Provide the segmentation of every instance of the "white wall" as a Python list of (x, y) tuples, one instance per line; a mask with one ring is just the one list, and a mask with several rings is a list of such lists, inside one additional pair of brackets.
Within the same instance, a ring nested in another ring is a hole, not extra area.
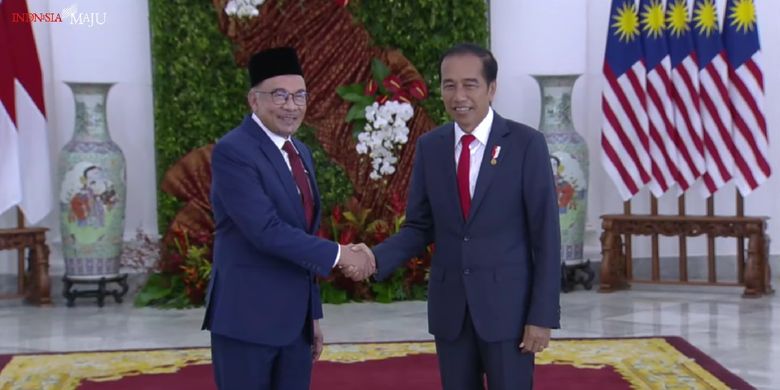
[[(572, 107), (575, 127), (588, 141), (591, 161), (586, 254), (593, 258), (599, 258), (600, 214), (622, 213), (622, 202), (613, 185), (600, 164), (600, 147), (602, 69), (611, 0), (492, 0), (491, 5), (491, 47), (499, 62), (498, 90), (494, 106), (499, 114), (535, 126), (539, 124), (540, 103), (538, 87), (529, 75), (539, 71), (557, 74), (576, 72), (583, 73), (574, 88)], [(770, 15), (780, 15), (780, 0), (755, 0), (762, 48), (766, 96), (765, 104), (770, 143), (769, 159), (774, 173), (767, 182), (745, 199), (745, 214), (770, 216), (769, 235), (774, 238), (770, 248), (773, 254), (780, 253), (780, 203), (775, 199), (780, 190), (780, 140), (777, 136), (780, 121), (780, 72), (780, 27)], [(716, 211), (721, 214), (733, 214), (735, 210), (734, 186), (730, 185), (716, 193)], [(694, 192), (686, 196), (686, 206), (689, 214), (706, 212), (705, 202)], [(677, 212), (677, 197), (671, 194), (662, 198), (659, 204), (659, 212), (672, 214)], [(649, 198), (646, 189), (636, 197), (633, 203), (633, 210), (638, 213), (649, 213)], [(648, 237), (634, 241), (634, 254), (641, 257), (650, 255), (650, 242)], [(706, 239), (689, 239), (689, 254), (702, 255), (706, 253)], [(677, 252), (677, 239), (662, 239), (661, 256), (674, 256)], [(734, 240), (719, 239), (717, 245), (719, 255), (735, 254), (736, 250)], [(718, 0), (717, 4), (722, 21), (725, 0)], [(583, 45), (585, 50), (576, 50), (576, 45)]]
[[(150, 41), (147, 1), (133, 0), (64, 0), (28, 1), (30, 12), (50, 12), (61, 13), (64, 8), (76, 4), (79, 13), (97, 13), (100, 24), (72, 24), (69, 18), (63, 17), (63, 23), (34, 23), (33, 26), (43, 71), (46, 106), (48, 118), (54, 188), (58, 188), (56, 166), (60, 150), (73, 136), (75, 111), (72, 93), (63, 81), (100, 82), (116, 82), (109, 94), (107, 104), (108, 125), (112, 138), (124, 152), (127, 164), (128, 187), (125, 238), (133, 237), (138, 227), (152, 235), (157, 235), (155, 160)], [(55, 211), (38, 225), (51, 228), (48, 241), (53, 250), (50, 261), (52, 265), (51, 273), (55, 275), (64, 273), (64, 266), (59, 249), (60, 238), (57, 216), (58, 209), (55, 205)], [(4, 251), (0, 253), (0, 273), (16, 273), (15, 253)], [(16, 223), (15, 210), (0, 215), (0, 227), (13, 227)]]

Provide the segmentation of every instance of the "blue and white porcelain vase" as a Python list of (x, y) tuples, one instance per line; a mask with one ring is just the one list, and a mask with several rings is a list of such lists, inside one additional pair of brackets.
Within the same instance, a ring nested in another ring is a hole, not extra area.
[(574, 130), (571, 114), (571, 97), (573, 86), (579, 75), (533, 75), (540, 86), (542, 102), (539, 129), (545, 136), (550, 154), (550, 162), (555, 176), (561, 232), (561, 258), (565, 264), (578, 264), (584, 261), (583, 251), (584, 233), (587, 214), (587, 192), (589, 172), (589, 161), (587, 145), (584, 138)]
[(67, 83), (74, 94), (76, 111), (75, 126), (73, 137), (62, 149), (58, 164), (60, 188), (59, 196), (61, 232), (66, 269), (66, 277), (73, 279), (96, 279), (118, 275), (123, 241), (126, 198), (126, 182), (125, 159), (119, 147), (111, 140), (106, 121), (106, 107), (107, 93), (114, 83)]

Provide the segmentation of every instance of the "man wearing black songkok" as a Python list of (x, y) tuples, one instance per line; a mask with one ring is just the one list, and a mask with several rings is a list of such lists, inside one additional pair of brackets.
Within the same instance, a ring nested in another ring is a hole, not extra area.
[(363, 253), (315, 236), (319, 224), (320, 202), (311, 152), (302, 142), (292, 136), (302, 123), (309, 100), (301, 66), (294, 48), (282, 47), (258, 52), (249, 61), (250, 88), (246, 98), (253, 113), (246, 116), (241, 124), (220, 139), (213, 150), (211, 199), (216, 228), (212, 274), (207, 294), (207, 307), (203, 328), (211, 331), (211, 346), (215, 380), (219, 389), (309, 389), (312, 364), (322, 351), (323, 337), (318, 321), (323, 315), (316, 275), (327, 276), (335, 266), (353, 268), (367, 274), (374, 272), (373, 260)]

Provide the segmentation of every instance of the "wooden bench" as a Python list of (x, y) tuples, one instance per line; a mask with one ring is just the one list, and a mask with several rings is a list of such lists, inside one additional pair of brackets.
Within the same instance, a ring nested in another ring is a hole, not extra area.
[[(603, 233), (601, 237), (602, 253), (600, 292), (609, 292), (628, 288), (631, 282), (642, 282), (662, 284), (716, 285), (727, 286), (744, 286), (744, 297), (757, 297), (772, 293), (769, 259), (769, 238), (766, 232), (766, 217), (685, 216), (663, 215), (635, 215), (617, 214), (602, 216)], [(735, 282), (718, 282), (715, 273), (715, 258), (713, 253), (708, 262), (709, 279), (705, 281), (690, 281), (687, 277), (687, 264), (683, 248), (681, 248), (679, 280), (673, 281), (660, 280), (659, 260), (655, 254), (652, 263), (652, 276), (650, 280), (633, 280), (630, 246), (624, 243), (624, 235), (629, 241), (632, 235), (652, 236), (656, 235), (686, 237), (698, 236), (704, 234), (713, 237), (728, 237), (745, 238), (749, 240), (747, 260), (738, 252), (738, 276)]]
[(44, 228), (16, 228), (14, 229), (0, 229), (0, 250), (15, 250), (22, 254), (28, 249), (28, 264), (26, 268), (23, 254), (19, 256), (18, 267), (17, 294), (3, 297), (4, 298), (23, 296), (27, 302), (38, 305), (51, 305), (49, 267), (49, 249), (46, 243), (45, 235), (48, 229)]

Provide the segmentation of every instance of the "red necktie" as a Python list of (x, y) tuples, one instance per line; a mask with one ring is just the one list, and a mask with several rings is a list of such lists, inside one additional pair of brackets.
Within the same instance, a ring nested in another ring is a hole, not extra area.
[(311, 228), (313, 218), (314, 206), (308, 175), (306, 173), (301, 159), (290, 141), (286, 141), (282, 149), (287, 153), (291, 168), (293, 177), (301, 195), (307, 226), (307, 229)]
[(470, 171), (470, 151), (469, 146), (476, 137), (470, 134), (467, 134), (462, 136), (460, 140), (461, 144), (461, 149), (458, 162), (457, 171), (457, 178), (460, 202), (464, 220), (468, 219), (471, 201), (469, 177)]

